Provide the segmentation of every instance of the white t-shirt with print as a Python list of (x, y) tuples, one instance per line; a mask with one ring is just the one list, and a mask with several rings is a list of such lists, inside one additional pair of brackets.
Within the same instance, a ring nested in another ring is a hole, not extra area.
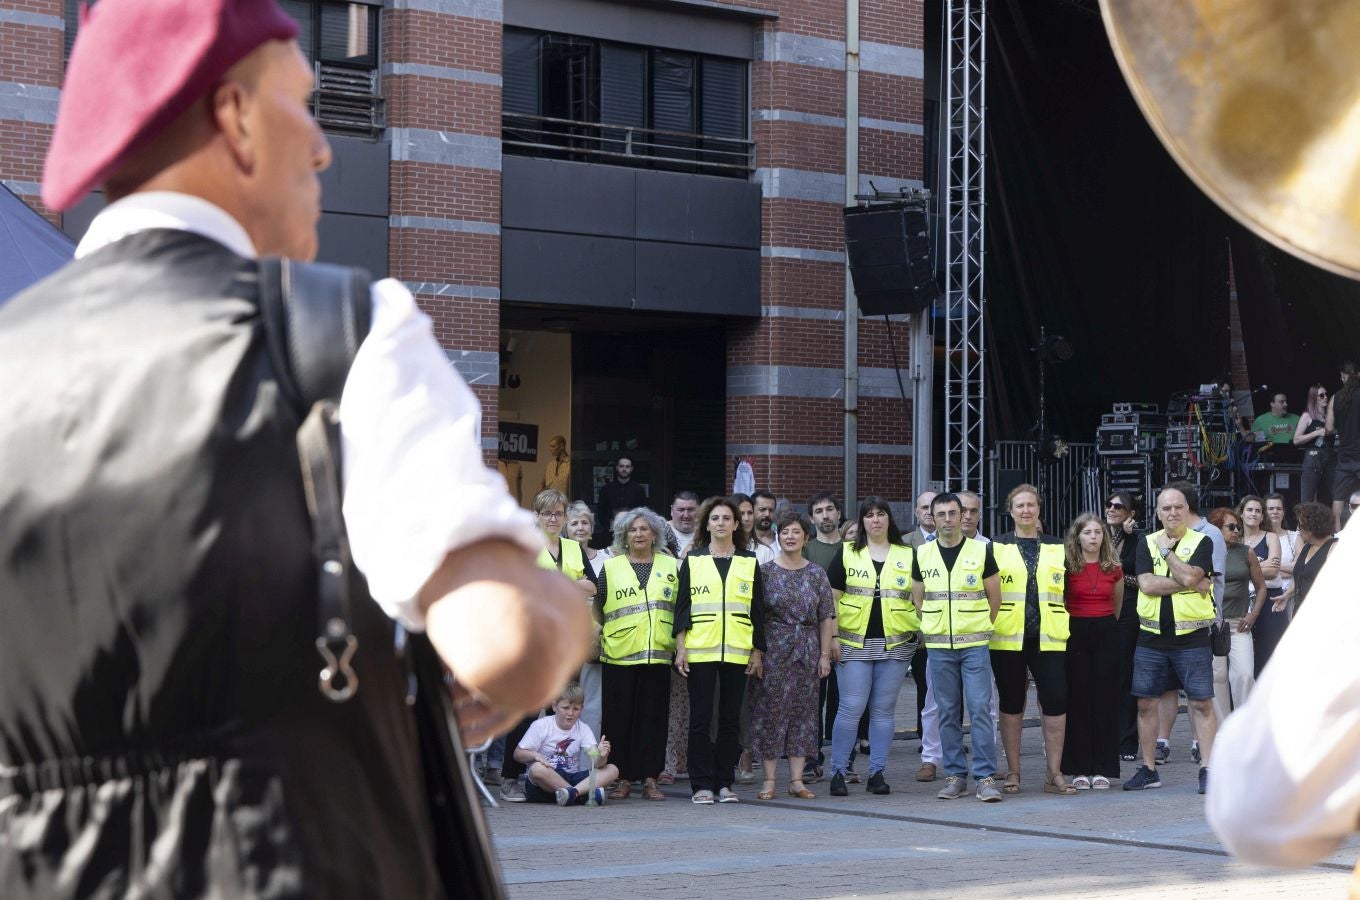
[(579, 719), (570, 730), (564, 731), (557, 726), (555, 716), (550, 714), (539, 719), (531, 724), (518, 744), (518, 748), (538, 752), (552, 768), (575, 772), (589, 768), (589, 756), (586, 765), (582, 765), (581, 751), (596, 746), (597, 742), (591, 728)]

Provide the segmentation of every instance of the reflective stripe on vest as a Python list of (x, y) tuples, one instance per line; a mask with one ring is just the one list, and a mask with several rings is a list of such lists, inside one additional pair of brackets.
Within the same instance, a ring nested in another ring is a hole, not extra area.
[(616, 665), (635, 665), (656, 662), (669, 663), (674, 657), (675, 639), (673, 635), (674, 611), (678, 588), (678, 567), (673, 558), (663, 554), (653, 556), (651, 572), (644, 590), (627, 555), (613, 557), (605, 562), (604, 581), (608, 591), (603, 610), (603, 625), (601, 637), (601, 661)]
[(913, 551), (907, 546), (891, 544), (881, 572), (876, 572), (868, 547), (856, 552), (853, 543), (845, 543), (842, 550), (842, 563), (846, 577), (846, 587), (837, 603), (838, 635), (841, 642), (853, 648), (863, 647), (873, 607), (875, 590), (877, 586), (886, 649), (890, 650), (907, 643), (921, 625), (910, 595)]
[[(994, 542), (992, 546), (999, 573), (1001, 600), (999, 611), (993, 626), (992, 649), (1019, 651), (1023, 649), (1029, 572), (1018, 544)], [(1039, 630), (1040, 650), (1057, 651), (1065, 650), (1070, 631), (1070, 618), (1064, 600), (1066, 580), (1065, 548), (1060, 544), (1040, 544), (1035, 576), (1040, 617)]]
[(559, 547), (559, 552), (561, 556), (561, 567), (554, 559), (545, 544), (537, 558), (537, 565), (541, 568), (560, 571), (569, 578), (575, 581), (584, 577), (585, 567), (585, 560), (581, 545), (571, 538), (560, 538)]
[(754, 557), (733, 555), (726, 579), (720, 578), (713, 556), (702, 554), (686, 557), (684, 564), (688, 566), (691, 622), (685, 643), (689, 663), (710, 662), (748, 663), (753, 647), (753, 627), (751, 616), (757, 561)]
[[(1212, 592), (1187, 589), (1171, 593), (1175, 635), (1179, 636), (1210, 626), (1215, 620)], [(1141, 630), (1156, 634), (1161, 632), (1161, 596), (1147, 595), (1140, 588), (1137, 599), (1137, 611)], [(1183, 562), (1188, 562), (1206, 536), (1193, 530), (1187, 530), (1177, 544), (1174, 552)], [(1169, 577), (1169, 567), (1157, 546), (1157, 537), (1164, 532), (1159, 531), (1147, 536), (1147, 544), (1152, 560), (1154, 576)]]
[(922, 575), (924, 598), (921, 614), (921, 628), (927, 648), (958, 649), (986, 645), (992, 634), (991, 610), (982, 585), (987, 547), (975, 539), (965, 538), (952, 569), (945, 568), (937, 541), (927, 542), (917, 549), (917, 565)]

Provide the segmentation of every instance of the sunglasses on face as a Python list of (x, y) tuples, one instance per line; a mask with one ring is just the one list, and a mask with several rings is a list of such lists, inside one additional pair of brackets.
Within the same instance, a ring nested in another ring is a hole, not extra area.
[(1240, 525), (1233, 523), (1227, 523), (1223, 526), (1225, 530), (1237, 532), (1241, 530)]
[(1126, 508), (1124, 504), (1116, 501), (1111, 501), (1106, 504), (1106, 509), (1123, 510)]

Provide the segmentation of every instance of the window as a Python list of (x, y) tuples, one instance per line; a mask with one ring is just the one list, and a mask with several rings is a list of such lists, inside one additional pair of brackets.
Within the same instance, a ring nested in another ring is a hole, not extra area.
[[(382, 107), (378, 78), (378, 32), (380, 7), (369, 2), (334, 2), (330, 0), (281, 0), (280, 6), (299, 24), (298, 43), (313, 66), (316, 79), (316, 90), (313, 96), (313, 114), (327, 131), (374, 137), (383, 128)], [(64, 0), (65, 20), (65, 51), (68, 59), (78, 31), (81, 7), (86, 0)]]
[(383, 128), (382, 107), (378, 75), (378, 47), (379, 7), (366, 3), (325, 0), (282, 0), (280, 5), (299, 25), (298, 44), (313, 66), (316, 79), (316, 90), (313, 96), (313, 114), (327, 131), (375, 137)]
[(749, 107), (747, 63), (742, 60), (565, 35), (505, 28), (503, 52), (503, 146), (510, 153), (747, 177), (752, 169), (752, 146), (748, 138)]

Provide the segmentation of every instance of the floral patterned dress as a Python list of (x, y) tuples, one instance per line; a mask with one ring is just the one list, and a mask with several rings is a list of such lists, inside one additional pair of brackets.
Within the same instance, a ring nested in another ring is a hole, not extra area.
[(750, 680), (755, 702), (751, 726), (751, 750), (754, 758), (762, 760), (784, 756), (814, 757), (820, 747), (818, 720), (820, 629), (822, 621), (836, 617), (831, 588), (825, 571), (812, 562), (797, 570), (784, 569), (773, 560), (760, 566), (765, 588), (765, 618), (767, 650), (764, 656), (764, 678)]

